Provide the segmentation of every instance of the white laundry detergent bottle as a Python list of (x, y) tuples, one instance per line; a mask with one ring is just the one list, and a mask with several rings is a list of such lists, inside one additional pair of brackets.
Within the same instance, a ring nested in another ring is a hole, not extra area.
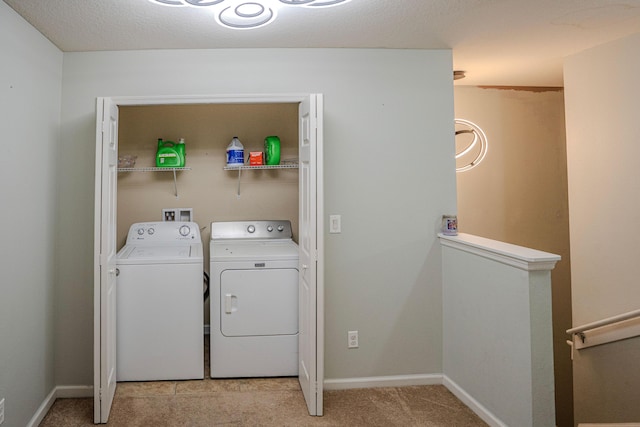
[(226, 150), (227, 156), (227, 167), (238, 167), (244, 165), (244, 151), (243, 146), (238, 137), (234, 136), (232, 140), (228, 146)]

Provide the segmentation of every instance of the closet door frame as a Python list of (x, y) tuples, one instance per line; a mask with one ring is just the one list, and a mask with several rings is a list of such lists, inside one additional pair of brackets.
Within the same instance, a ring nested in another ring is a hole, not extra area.
[[(305, 316), (299, 316), (300, 320), (306, 319), (305, 334), (300, 336), (302, 346), (316, 350), (314, 354), (305, 354), (308, 359), (304, 366), (313, 366), (313, 370), (306, 373), (306, 380), (301, 384), (310, 415), (323, 415), (324, 343), (324, 273), (323, 183), (322, 164), (323, 142), (322, 133), (323, 98), (321, 94), (241, 94), (232, 95), (101, 97), (97, 99), (98, 105), (110, 105), (117, 110), (119, 106), (169, 105), (186, 104), (252, 104), (295, 103), (305, 106), (311, 106), (313, 129), (305, 129), (313, 135), (313, 160), (307, 172), (313, 175), (312, 185), (299, 186), (300, 200), (312, 200), (314, 212), (309, 217), (314, 221), (307, 222), (300, 234), (312, 237), (311, 246), (305, 254), (307, 268), (314, 273), (312, 277), (305, 277), (305, 286), (314, 291), (307, 300), (308, 306), (299, 308)], [(115, 363), (103, 363), (106, 354), (115, 354), (115, 334), (109, 333), (110, 323), (104, 321), (104, 307), (102, 296), (108, 284), (102, 274), (94, 274), (94, 423), (107, 423), (112, 400), (107, 397), (113, 395), (105, 379), (109, 378), (108, 370), (114, 371)], [(103, 109), (97, 108), (100, 115), (96, 121), (96, 154), (95, 235), (101, 238), (94, 246), (95, 271), (104, 269), (101, 260), (105, 258), (104, 249), (100, 243), (107, 236), (116, 236), (115, 220), (105, 221), (105, 214), (116, 207), (105, 202), (102, 182), (109, 176), (110, 171), (104, 167), (103, 150)], [(314, 264), (312, 270), (307, 266), (310, 261)]]

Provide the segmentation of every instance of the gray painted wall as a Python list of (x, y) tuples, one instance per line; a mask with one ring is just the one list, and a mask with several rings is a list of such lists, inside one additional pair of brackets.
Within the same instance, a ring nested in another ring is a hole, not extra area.
[(0, 197), (3, 213), (0, 295), (0, 400), (5, 398), (5, 420), (3, 427), (25, 426), (54, 386), (54, 296), (56, 245), (56, 228), (55, 207), (57, 192), (56, 181), (59, 159), (58, 154), (62, 68), (62, 53), (4, 3), (0, 2), (0, 113), (0, 128), (3, 138)]
[[(436, 233), (442, 213), (455, 212), (455, 178), (453, 158), (453, 97), (451, 52), (447, 50), (245, 49), (241, 50), (194, 50), (70, 53), (64, 54), (61, 149), (65, 154), (60, 165), (66, 173), (57, 181), (60, 189), (59, 233), (66, 238), (61, 240), (57, 295), (59, 302), (56, 327), (56, 380), (58, 384), (91, 384), (93, 345), (92, 280), (95, 98), (101, 96), (268, 93), (323, 93), (325, 97), (324, 121), (325, 149), (325, 223), (329, 214), (342, 214), (342, 234), (326, 234), (325, 351), (326, 378), (442, 373), (441, 266)], [(347, 350), (347, 330), (360, 330), (360, 349)]]
[(553, 254), (504, 245), (500, 242), (463, 234), (452, 241), (443, 238), (443, 278), (444, 376), (454, 384), (454, 390), (461, 389), (492, 416), (484, 419), (491, 425), (545, 427), (555, 425), (551, 296), (551, 275), (545, 260), (554, 258)]

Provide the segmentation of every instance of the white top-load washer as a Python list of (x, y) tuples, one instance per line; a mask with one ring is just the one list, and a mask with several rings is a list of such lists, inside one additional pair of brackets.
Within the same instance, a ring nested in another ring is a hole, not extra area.
[(130, 228), (125, 246), (117, 253), (116, 324), (116, 364), (118, 381), (133, 381), (199, 379), (204, 378), (203, 297), (203, 248), (198, 224), (192, 222), (150, 222), (133, 224)]
[(211, 227), (210, 256), (210, 301), (211, 307), (210, 354), (211, 378), (232, 377), (298, 376), (298, 246), (292, 239), (291, 225), (289, 221), (241, 221), (237, 222), (212, 222)]

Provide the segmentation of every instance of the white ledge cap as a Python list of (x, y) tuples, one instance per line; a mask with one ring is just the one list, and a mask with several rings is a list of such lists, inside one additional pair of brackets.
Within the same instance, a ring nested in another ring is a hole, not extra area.
[(438, 236), (443, 246), (451, 247), (480, 256), (518, 268), (529, 271), (546, 270), (552, 270), (561, 257), (558, 255), (524, 247), (481, 237), (464, 233), (460, 233), (456, 236), (445, 235), (441, 233)]

